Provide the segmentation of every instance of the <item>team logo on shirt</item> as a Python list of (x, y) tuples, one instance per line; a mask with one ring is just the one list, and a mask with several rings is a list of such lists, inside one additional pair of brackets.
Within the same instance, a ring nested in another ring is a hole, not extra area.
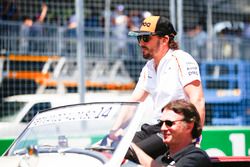
[(188, 62), (186, 63), (187, 67), (187, 71), (189, 76), (194, 75), (199, 75), (198, 70), (199, 70), (195, 63), (193, 62)]

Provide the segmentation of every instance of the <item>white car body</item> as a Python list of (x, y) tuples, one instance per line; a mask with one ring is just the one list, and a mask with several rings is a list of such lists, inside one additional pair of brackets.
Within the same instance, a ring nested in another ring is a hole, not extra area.
[[(7, 139), (15, 138), (21, 133), (33, 117), (39, 110), (37, 108), (38, 105), (51, 105), (42, 109), (54, 108), (59, 106), (71, 104), (75, 104), (80, 102), (80, 98), (79, 94), (73, 93), (70, 94), (43, 94), (25, 95), (21, 95), (11, 96), (4, 99), (4, 103), (10, 103), (11, 106), (13, 102), (14, 103), (23, 103), (22, 107), (13, 115), (11, 119), (7, 118), (0, 117), (0, 139), (9, 138)], [(87, 92), (85, 98), (85, 102), (102, 101), (128, 101), (131, 92), (98, 92), (100, 93), (92, 92)], [(24, 120), (30, 112), (34, 112), (28, 119)], [(1, 115), (2, 113), (5, 111), (1, 111)], [(12, 110), (8, 112), (13, 112)]]
[[(38, 167), (51, 167), (57, 166), (64, 167), (72, 165), (74, 166), (107, 167), (116, 167), (118, 166), (129, 167), (141, 166), (128, 160), (124, 160), (124, 157), (129, 147), (134, 135), (138, 128), (146, 110), (147, 106), (142, 103), (130, 102), (97, 102), (95, 103), (88, 103), (64, 106), (42, 111), (37, 114), (21, 134), (14, 142), (11, 146), (0, 159), (0, 166), (11, 167), (29, 166)], [(107, 135), (115, 123), (120, 114), (127, 114), (131, 115), (122, 130), (123, 132), (116, 141), (108, 141)], [(100, 135), (102, 134), (101, 140), (95, 141), (91, 141), (91, 137)]]

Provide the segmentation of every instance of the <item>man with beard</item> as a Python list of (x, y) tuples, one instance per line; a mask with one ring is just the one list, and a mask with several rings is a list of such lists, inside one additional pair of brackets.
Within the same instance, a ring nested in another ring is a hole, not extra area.
[[(136, 36), (144, 58), (148, 60), (141, 72), (138, 82), (130, 100), (133, 101), (144, 101), (148, 95), (151, 95), (154, 103), (154, 112), (152, 120), (147, 124), (143, 124), (141, 127), (141, 131), (137, 132), (133, 140), (133, 142), (149, 155), (153, 158), (155, 158), (166, 152), (167, 148), (163, 142), (160, 132), (160, 127), (157, 121), (161, 118), (161, 110), (165, 105), (171, 101), (179, 99), (184, 99), (189, 101), (195, 105), (200, 115), (202, 127), (203, 126), (205, 117), (205, 104), (198, 65), (191, 55), (183, 51), (178, 49), (178, 45), (175, 40), (176, 32), (170, 21), (165, 16), (148, 16), (142, 23), (139, 31), (130, 31), (128, 36)], [(109, 135), (108, 134), (109, 139), (114, 140), (123, 133), (121, 129), (126, 121), (126, 117), (120, 118), (113, 127)], [(125, 158), (136, 161), (130, 149)]]

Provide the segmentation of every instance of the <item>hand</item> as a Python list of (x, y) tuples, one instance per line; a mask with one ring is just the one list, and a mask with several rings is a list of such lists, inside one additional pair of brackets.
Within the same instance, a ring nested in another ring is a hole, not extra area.
[(113, 140), (109, 138), (109, 135), (107, 135), (101, 140), (100, 145), (101, 146), (111, 146), (112, 141)]
[(124, 132), (123, 133), (123, 129), (119, 128), (121, 129), (113, 130), (111, 130), (108, 136), (109, 136), (109, 138), (113, 140), (118, 140), (116, 139), (120, 136), (123, 136)]
[(113, 139), (109, 138), (109, 135), (106, 135), (102, 140), (100, 144), (100, 146), (109, 146), (113, 148), (116, 148), (120, 141), (122, 137), (123, 136), (119, 136), (114, 139), (116, 140), (111, 140)]
[(42, 10), (47, 10), (48, 8), (47, 4), (44, 2), (42, 4), (42, 8), (41, 6)]

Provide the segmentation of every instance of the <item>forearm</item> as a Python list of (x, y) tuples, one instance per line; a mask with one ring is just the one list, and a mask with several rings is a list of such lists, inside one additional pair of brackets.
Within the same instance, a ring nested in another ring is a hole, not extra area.
[[(122, 111), (119, 115), (112, 128), (113, 132), (116, 133), (120, 128), (124, 128), (125, 127), (127, 122), (131, 119), (134, 113), (130, 111), (134, 111), (130, 109), (128, 105), (128, 107), (125, 106), (122, 110)], [(130, 98), (127, 100), (130, 102), (139, 102), (144, 101), (147, 97), (149, 93), (141, 89), (137, 88), (136, 87), (132, 94)]]
[[(112, 130), (116, 130), (122, 126), (123, 126), (124, 123), (128, 121), (131, 117), (133, 113), (129, 112), (129, 113), (125, 111), (130, 111), (128, 107), (127, 109), (126, 107), (121, 111), (123, 111), (118, 117), (113, 127), (112, 126)], [(132, 94), (130, 98), (127, 100), (130, 102), (137, 102), (144, 101), (148, 95), (149, 94), (145, 91), (141, 89), (135, 89)]]
[(39, 19), (40, 22), (43, 22), (46, 16), (48, 8), (46, 4), (44, 2), (42, 5), (42, 9)]
[(138, 159), (140, 163), (143, 167), (160, 167), (161, 165), (159, 164), (153, 159), (142, 150), (135, 144), (133, 143), (131, 143), (131, 146), (137, 156)]
[(204, 126), (205, 118), (205, 100), (202, 88), (201, 82), (197, 80), (185, 86), (184, 90), (189, 99), (192, 104), (194, 104), (198, 111), (200, 116), (202, 126)]
[(199, 113), (201, 121), (202, 127), (204, 126), (205, 120), (205, 100), (204, 98), (200, 98), (192, 99), (191, 97), (190, 101), (193, 105), (194, 104), (197, 109), (197, 110)]
[(123, 128), (127, 125), (126, 124), (128, 121), (129, 120), (132, 118), (132, 114), (128, 106), (125, 106), (122, 110), (122, 111), (119, 115), (114, 124), (112, 128), (112, 130), (119, 130), (117, 129)]

